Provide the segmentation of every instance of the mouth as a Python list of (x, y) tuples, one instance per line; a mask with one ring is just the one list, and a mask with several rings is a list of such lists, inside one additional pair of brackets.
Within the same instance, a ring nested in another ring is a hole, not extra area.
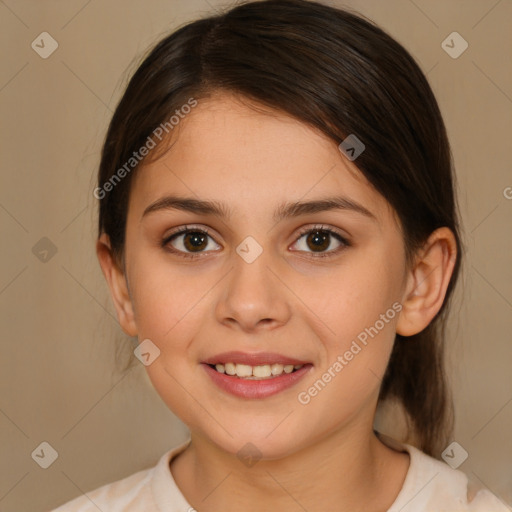
[(276, 378), (284, 374), (291, 374), (301, 369), (304, 365), (302, 364), (296, 365), (288, 364), (284, 365), (279, 363), (272, 363), (254, 366), (251, 365), (230, 362), (226, 363), (209, 364), (208, 366), (220, 374), (224, 374), (246, 380), (266, 380)]
[(221, 390), (237, 397), (259, 399), (268, 397), (281, 392), (293, 386), (314, 368), (312, 363), (291, 358), (277, 354), (266, 353), (250, 354), (239, 352), (228, 352), (203, 361), (201, 365), (214, 383)]

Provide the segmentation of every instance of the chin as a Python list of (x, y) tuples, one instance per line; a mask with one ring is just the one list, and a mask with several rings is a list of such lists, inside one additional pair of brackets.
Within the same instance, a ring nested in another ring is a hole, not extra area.
[(306, 444), (307, 437), (301, 428), (295, 433), (295, 429), (281, 425), (276, 428), (280, 421), (274, 422), (272, 428), (268, 428), (267, 421), (262, 425), (255, 421), (251, 426), (246, 419), (238, 425), (228, 428), (229, 434), (220, 427), (213, 432), (203, 432), (201, 436), (205, 436), (219, 448), (228, 453), (238, 457), (243, 462), (247, 459), (259, 459), (272, 460), (284, 458), (296, 452)]

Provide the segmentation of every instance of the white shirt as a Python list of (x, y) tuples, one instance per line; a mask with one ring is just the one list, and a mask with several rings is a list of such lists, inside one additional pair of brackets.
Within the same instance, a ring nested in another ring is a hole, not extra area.
[[(445, 463), (431, 457), (411, 445), (392, 440), (391, 446), (410, 453), (410, 465), (402, 487), (395, 501), (387, 512), (508, 512), (512, 510), (486, 489), (479, 489), (468, 498), (468, 478), (462, 471), (453, 469)], [(169, 466), (171, 459), (183, 451), (190, 442), (190, 437), (187, 441), (165, 453), (154, 467), (137, 472), (125, 478), (103, 486), (76, 498), (55, 509), (51, 512), (128, 512), (195, 512), (176, 485)], [(390, 438), (378, 436), (389, 445)]]

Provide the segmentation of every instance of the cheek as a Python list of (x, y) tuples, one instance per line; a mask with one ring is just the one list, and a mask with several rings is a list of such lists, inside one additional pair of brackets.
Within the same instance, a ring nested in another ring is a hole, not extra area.
[[(323, 294), (318, 294), (318, 301), (328, 323), (336, 333), (335, 338), (343, 343), (356, 337), (379, 321), (379, 331), (383, 330), (387, 333), (394, 325), (396, 321), (396, 311), (391, 307), (400, 297), (402, 274), (403, 270), (400, 259), (395, 255), (394, 259), (386, 253), (384, 248), (377, 248), (372, 251), (362, 252), (354, 257), (349, 264), (340, 266), (339, 270), (330, 279), (330, 284), (323, 287)], [(384, 315), (385, 326), (378, 320)]]
[(173, 340), (184, 339), (176, 334), (183, 331), (184, 327), (188, 326), (187, 333), (193, 325), (200, 326), (201, 322), (200, 318), (205, 315), (205, 305), (208, 301), (208, 291), (212, 289), (218, 280), (216, 276), (206, 271), (201, 278), (192, 273), (189, 268), (172, 266), (165, 262), (165, 258), (159, 257), (149, 257), (145, 254), (136, 254), (133, 258), (130, 277), (130, 286), (135, 318), (139, 332), (139, 337), (154, 338), (156, 343), (167, 344), (167, 340)]
[(307, 416), (323, 416), (330, 419), (325, 423), (325, 428), (332, 427), (343, 423), (363, 410), (371, 411), (385, 373), (395, 338), (395, 327), (401, 305), (398, 301), (392, 302), (392, 298), (385, 287), (379, 288), (373, 281), (369, 281), (370, 286), (360, 287), (357, 293), (332, 301), (328, 322), (333, 326), (336, 332), (335, 336), (324, 337), (325, 356), (312, 377), (300, 388), (297, 400), (308, 412)]
[(334, 333), (325, 338), (326, 359), (322, 360), (321, 371), (327, 373), (322, 380), (333, 382), (329, 386), (334, 394), (346, 398), (358, 396), (374, 392), (379, 385), (385, 371), (395, 339), (395, 328), (401, 306), (398, 300), (400, 296), (401, 278), (403, 270), (400, 254), (393, 254), (383, 246), (377, 247), (373, 251), (362, 252), (352, 260), (352, 264), (340, 268), (333, 280), (337, 285), (326, 288), (326, 294), (321, 299), (323, 307), (322, 317)]
[(202, 397), (197, 391), (197, 382), (204, 382), (204, 376), (200, 374), (202, 370), (197, 363), (194, 342), (198, 337), (212, 306), (205, 294), (205, 286), (194, 285), (194, 280), (156, 277), (158, 273), (154, 267), (152, 272), (144, 272), (145, 280), (139, 284), (135, 308), (140, 342), (149, 338), (159, 351), (158, 356), (145, 369), (156, 391), (170, 410), (189, 426), (207, 423), (211, 418), (206, 412), (201, 399), (197, 401), (194, 397)]

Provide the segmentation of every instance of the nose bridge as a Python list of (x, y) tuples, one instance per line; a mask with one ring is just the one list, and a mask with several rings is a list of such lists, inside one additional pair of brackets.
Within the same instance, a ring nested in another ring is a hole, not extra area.
[(270, 250), (265, 249), (252, 237), (247, 237), (236, 248), (236, 252), (233, 253), (233, 266), (224, 290), (217, 303), (216, 311), (219, 321), (225, 323), (235, 323), (245, 330), (252, 330), (263, 324), (270, 326), (281, 325), (287, 321), (289, 314), (289, 307), (284, 287), (275, 276), (271, 269), (275, 262)]

